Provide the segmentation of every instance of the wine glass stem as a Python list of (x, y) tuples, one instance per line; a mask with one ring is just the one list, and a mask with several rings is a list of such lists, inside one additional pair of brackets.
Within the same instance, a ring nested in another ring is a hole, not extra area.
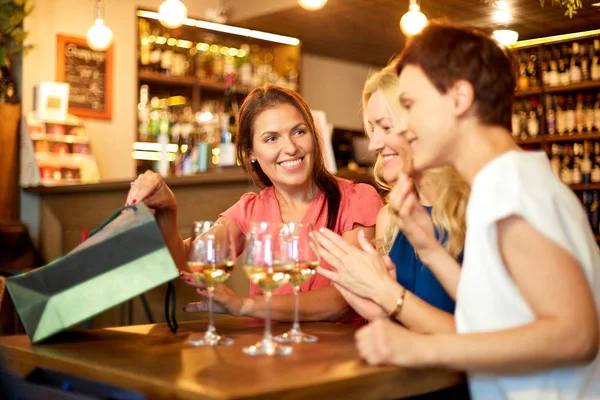
[(299, 319), (299, 293), (300, 289), (298, 285), (293, 287), (294, 299), (294, 320), (292, 330), (296, 332), (300, 330)]
[(264, 295), (265, 297), (265, 322), (264, 341), (272, 341), (271, 324), (270, 308), (272, 292), (270, 291), (265, 291)]
[(209, 296), (208, 300), (209, 302), (209, 321), (208, 332), (212, 332), (211, 333), (215, 332), (214, 321), (214, 287), (210, 287), (208, 288)]

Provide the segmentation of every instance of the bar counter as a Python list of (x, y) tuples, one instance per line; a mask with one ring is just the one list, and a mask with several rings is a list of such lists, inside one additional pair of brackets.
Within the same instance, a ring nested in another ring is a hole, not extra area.
[[(438, 370), (411, 370), (393, 367), (370, 367), (360, 360), (354, 344), (355, 326), (336, 323), (304, 323), (302, 329), (320, 337), (317, 343), (293, 345), (295, 351), (291, 356), (257, 357), (246, 356), (241, 349), (262, 339), (263, 327), (262, 321), (242, 317), (216, 316), (217, 331), (235, 339), (233, 346), (219, 347), (191, 347), (186, 340), (201, 336), (206, 327), (205, 319), (182, 324), (177, 334), (171, 334), (165, 324), (144, 325), (96, 330), (63, 332), (45, 344), (31, 345), (26, 336), (0, 337), (0, 349), (16, 374), (23, 376), (36, 367), (47, 368), (143, 392), (148, 400), (177, 399), (319, 399), (324, 398), (371, 399), (402, 398), (446, 388), (465, 380), (460, 373)], [(278, 334), (288, 330), (291, 324), (274, 324), (273, 333)]]

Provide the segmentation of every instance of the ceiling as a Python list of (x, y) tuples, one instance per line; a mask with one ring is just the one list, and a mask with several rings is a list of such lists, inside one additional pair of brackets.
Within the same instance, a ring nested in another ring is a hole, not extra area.
[[(316, 11), (307, 11), (298, 6), (236, 22), (237, 26), (297, 37), (302, 40), (302, 52), (367, 64), (384, 65), (402, 48), (405, 39), (399, 28), (400, 17), (408, 10), (408, 0), (329, 0), (323, 9)], [(591, 6), (599, 0), (582, 0), (583, 8), (571, 19), (563, 15), (564, 11), (557, 7), (550, 7), (551, 0), (546, 0), (546, 6), (542, 9), (538, 0), (507, 0), (514, 20), (506, 25), (500, 25), (493, 20), (493, 12), (498, 9), (493, 3), (486, 4), (484, 0), (420, 0), (421, 10), (429, 19), (444, 18), (457, 22), (476, 25), (483, 28), (496, 29), (505, 27), (519, 31), (520, 39), (528, 39), (600, 28), (600, 7)]]

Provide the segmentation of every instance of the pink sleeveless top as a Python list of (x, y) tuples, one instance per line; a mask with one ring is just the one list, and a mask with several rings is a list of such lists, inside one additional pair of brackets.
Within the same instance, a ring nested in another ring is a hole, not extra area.
[[(338, 178), (338, 183), (341, 194), (340, 207), (334, 231), (340, 235), (353, 229), (355, 224), (370, 227), (375, 225), (377, 215), (383, 204), (380, 196), (372, 186), (365, 184), (359, 184)], [(270, 186), (257, 193), (246, 193), (234, 205), (220, 215), (232, 219), (244, 235), (247, 235), (253, 222), (283, 222), (278, 202), (275, 194), (274, 187)], [(301, 222), (310, 223), (317, 229), (327, 226), (327, 212), (326, 199), (323, 192), (319, 191), (312, 201)], [(300, 291), (308, 291), (330, 286), (330, 280), (316, 273), (301, 286)], [(292, 294), (292, 287), (288, 285), (283, 285), (273, 292), (273, 294)], [(263, 295), (262, 290), (250, 282), (250, 295)], [(330, 268), (326, 261), (321, 261), (321, 267)]]

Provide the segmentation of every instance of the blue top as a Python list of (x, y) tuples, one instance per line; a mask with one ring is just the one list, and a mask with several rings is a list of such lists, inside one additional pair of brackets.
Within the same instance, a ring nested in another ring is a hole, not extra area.
[[(454, 314), (455, 305), (454, 301), (448, 294), (428, 267), (424, 265), (416, 255), (413, 247), (407, 238), (400, 232), (399, 232), (390, 250), (389, 255), (391, 259), (396, 265), (397, 281), (405, 288), (426, 302), (440, 309)], [(425, 207), (427, 211), (431, 214), (431, 207)], [(459, 257), (458, 262), (462, 263), (462, 253)], [(436, 238), (440, 237), (436, 230)]]

